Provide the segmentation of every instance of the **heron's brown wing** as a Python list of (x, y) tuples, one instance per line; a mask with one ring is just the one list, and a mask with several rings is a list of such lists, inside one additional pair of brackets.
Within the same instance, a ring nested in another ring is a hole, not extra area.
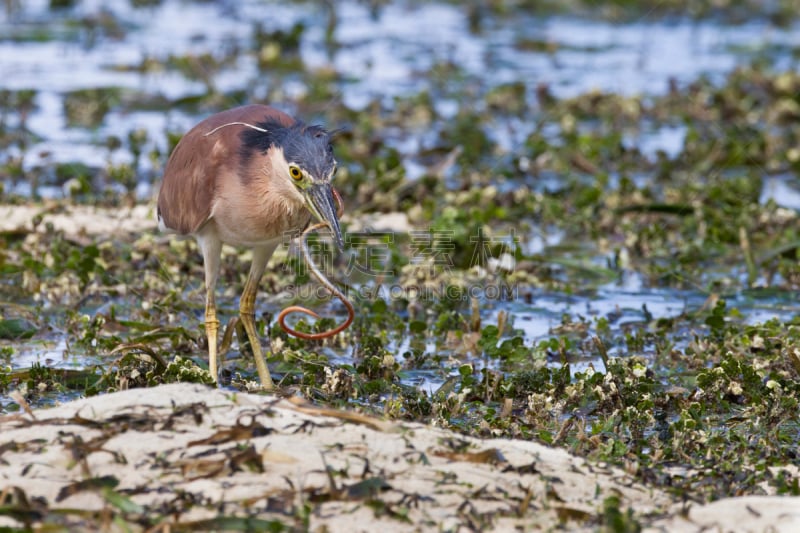
[(288, 126), (294, 123), (293, 119), (284, 113), (265, 105), (248, 105), (218, 113), (207, 118), (190, 130), (180, 141), (171, 155), (166, 166), (158, 201), (158, 216), (166, 228), (181, 234), (190, 234), (199, 230), (209, 219), (218, 185), (218, 180), (225, 176), (238, 176), (240, 153), (238, 149), (240, 143), (239, 134), (246, 126), (231, 123), (240, 122), (254, 125), (267, 121), (276, 121)]

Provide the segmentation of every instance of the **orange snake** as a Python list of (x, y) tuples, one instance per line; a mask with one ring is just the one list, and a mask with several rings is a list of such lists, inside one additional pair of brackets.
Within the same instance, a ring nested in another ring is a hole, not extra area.
[[(317, 340), (331, 337), (345, 330), (354, 321), (355, 311), (353, 306), (342, 292), (329, 281), (320, 271), (314, 262), (309, 252), (306, 240), (309, 234), (315, 230), (327, 227), (327, 223), (317, 223), (307, 228), (300, 237), (300, 243), (304, 258), (311, 272), (323, 286), (327, 288), (332, 294), (339, 298), (348, 310), (348, 318), (344, 323), (332, 329), (312, 334), (297, 331), (286, 325), (285, 320), (288, 315), (294, 312), (304, 313), (317, 319), (321, 318), (318, 314), (307, 308), (300, 306), (291, 306), (282, 310), (278, 316), (277, 320), (282, 329), (292, 336), (307, 340)], [(333, 189), (333, 195), (338, 204), (338, 215), (341, 216), (343, 203), (338, 193)]]

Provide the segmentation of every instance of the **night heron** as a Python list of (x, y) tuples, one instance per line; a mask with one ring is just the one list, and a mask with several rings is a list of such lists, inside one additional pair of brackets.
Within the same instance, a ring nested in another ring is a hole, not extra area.
[(307, 227), (312, 218), (329, 226), (339, 250), (343, 245), (336, 207), (338, 196), (331, 186), (337, 163), (333, 153), (330, 134), (320, 126), (308, 125), (273, 108), (263, 105), (248, 105), (215, 114), (196, 125), (178, 143), (167, 163), (159, 196), (157, 213), (160, 230), (196, 237), (203, 256), (206, 293), (205, 322), (211, 375), (217, 380), (217, 348), (219, 325), (216, 313), (215, 288), (219, 272), (222, 244), (252, 248), (253, 258), (239, 306), (239, 315), (252, 348), (259, 377), (263, 387), (270, 390), (273, 384), (255, 327), (254, 311), (257, 289), (269, 259), (278, 245)]

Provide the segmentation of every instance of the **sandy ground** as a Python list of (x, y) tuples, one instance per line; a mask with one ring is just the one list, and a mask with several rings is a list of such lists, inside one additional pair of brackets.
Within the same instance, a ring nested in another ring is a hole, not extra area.
[(90, 235), (107, 235), (153, 231), (157, 229), (154, 204), (139, 204), (132, 207), (123, 207), (112, 209), (80, 205), (71, 205), (59, 202), (50, 202), (46, 204), (9, 205), (0, 205), (0, 231), (31, 231), (35, 229), (41, 231), (49, 224), (71, 236)]
[[(72, 205), (55, 201), (44, 204), (16, 205), (0, 205), (0, 232), (44, 230), (48, 224), (70, 236), (103, 236), (154, 232), (158, 234), (155, 210), (155, 201), (148, 203), (114, 209), (82, 205)], [(387, 230), (406, 232), (412, 229), (405, 213), (381, 213), (377, 214), (361, 216), (356, 220), (346, 216), (342, 219), (347, 225), (349, 231), (382, 231)]]
[[(120, 392), (72, 402), (53, 408), (0, 418), (0, 487), (8, 505), (11, 495), (50, 509), (79, 509), (101, 513), (115, 502), (100, 486), (111, 482), (114, 493), (126, 496), (150, 516), (157, 512), (174, 527), (208, 524), (202, 521), (221, 516), (252, 516), (298, 526), (297, 510), (305, 505), (309, 508), (308, 527), (313, 531), (383, 531), (489, 529), (500, 531), (552, 529), (561, 525), (569, 529), (597, 529), (605, 497), (618, 495), (623, 513), (632, 507), (638, 520), (656, 531), (800, 531), (800, 498), (752, 497), (723, 500), (705, 506), (675, 504), (665, 493), (635, 483), (619, 469), (588, 463), (561, 450), (526, 441), (472, 439), (421, 424), (392, 423), (347, 412), (321, 409), (292, 400), (219, 390), (198, 385), (178, 384)], [(0, 513), (0, 526), (22, 526), (21, 520)]]

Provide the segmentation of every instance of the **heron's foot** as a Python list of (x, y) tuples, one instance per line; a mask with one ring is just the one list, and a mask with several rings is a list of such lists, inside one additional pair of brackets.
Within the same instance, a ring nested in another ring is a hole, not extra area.
[(252, 350), (258, 373), (262, 386), (266, 390), (270, 390), (274, 389), (274, 384), (267, 366), (260, 340), (257, 334), (255, 326), (255, 318), (254, 313), (240, 309), (240, 321), (244, 328)]

